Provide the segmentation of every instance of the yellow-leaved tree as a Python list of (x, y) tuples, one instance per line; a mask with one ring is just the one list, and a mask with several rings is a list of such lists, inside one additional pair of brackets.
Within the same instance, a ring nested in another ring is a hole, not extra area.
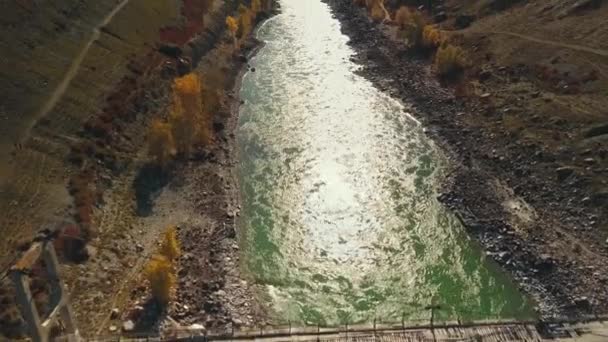
[(238, 9), (239, 15), (238, 20), (239, 18), (239, 31), (237, 35), (239, 39), (244, 40), (249, 34), (251, 32), (253, 19), (252, 17), (252, 13), (249, 8), (241, 4)]
[(194, 143), (199, 142), (203, 144), (209, 144), (211, 141), (211, 133), (212, 121), (211, 114), (204, 111), (202, 96), (203, 86), (200, 78), (197, 74), (191, 73), (182, 77), (176, 78), (173, 85), (174, 95), (173, 106), (170, 118), (173, 131), (173, 135), (179, 152), (188, 155)]
[(170, 226), (166, 231), (163, 238), (160, 249), (160, 253), (169, 260), (173, 262), (179, 257), (181, 253), (180, 246), (177, 236), (177, 228), (174, 226)]
[(234, 46), (235, 49), (238, 49), (237, 32), (239, 28), (238, 25), (237, 21), (234, 17), (230, 16), (229, 15), (226, 19), (226, 24), (229, 31), (230, 31)]
[(148, 138), (148, 152), (150, 156), (152, 156), (156, 163), (163, 168), (165, 168), (169, 162), (174, 152), (174, 142), (171, 127), (169, 124), (165, 123), (157, 119), (152, 122)]
[(153, 298), (162, 306), (167, 306), (172, 297), (172, 293), (175, 287), (176, 283), (175, 271), (172, 262), (165, 257), (160, 255), (154, 255), (144, 269), (144, 273), (150, 285)]

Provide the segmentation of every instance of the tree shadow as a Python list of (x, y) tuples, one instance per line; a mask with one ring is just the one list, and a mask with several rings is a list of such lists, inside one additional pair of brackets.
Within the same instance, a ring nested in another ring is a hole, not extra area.
[(143, 305), (143, 310), (138, 312), (138, 316), (134, 321), (134, 328), (133, 332), (136, 334), (147, 334), (154, 335), (159, 333), (159, 326), (165, 312), (163, 306), (159, 305), (154, 298), (149, 298)]
[(170, 180), (170, 170), (164, 169), (152, 163), (147, 163), (139, 171), (133, 182), (133, 187), (135, 191), (137, 209), (137, 214), (140, 216), (151, 216), (154, 203), (154, 199), (159, 195), (160, 190), (168, 184)]

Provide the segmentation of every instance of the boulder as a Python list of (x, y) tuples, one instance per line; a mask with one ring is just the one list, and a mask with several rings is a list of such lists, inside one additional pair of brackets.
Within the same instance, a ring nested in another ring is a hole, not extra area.
[(125, 332), (130, 332), (134, 330), (135, 329), (135, 325), (133, 321), (132, 320), (128, 320), (124, 322), (123, 321), (122, 330)]

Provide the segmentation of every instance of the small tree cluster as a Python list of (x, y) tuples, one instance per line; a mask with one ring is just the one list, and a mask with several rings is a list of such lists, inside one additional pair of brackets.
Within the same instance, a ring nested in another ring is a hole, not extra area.
[(176, 285), (176, 264), (181, 252), (175, 226), (170, 226), (164, 234), (159, 251), (153, 255), (144, 270), (144, 273), (150, 285), (152, 297), (162, 306), (166, 306), (170, 301)]
[(205, 111), (203, 105), (203, 85), (198, 75), (191, 73), (174, 80), (173, 91), (173, 102), (170, 110), (168, 123), (158, 120), (153, 120), (150, 130), (148, 141), (149, 154), (157, 164), (164, 168), (176, 153), (186, 156), (190, 155), (193, 146), (199, 144), (205, 145), (211, 143), (213, 119), (211, 110)]
[(468, 62), (464, 52), (460, 47), (453, 46), (447, 43), (440, 30), (434, 26), (428, 24), (424, 16), (418, 11), (402, 6), (395, 14), (394, 22), (398, 27), (401, 33), (407, 41), (410, 47), (427, 52), (437, 51), (434, 58), (434, 68), (439, 76), (443, 78), (455, 76), (467, 67)]

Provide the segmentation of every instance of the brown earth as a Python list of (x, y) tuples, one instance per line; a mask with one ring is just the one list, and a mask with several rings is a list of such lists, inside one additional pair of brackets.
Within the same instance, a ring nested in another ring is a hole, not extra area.
[[(608, 128), (608, 60), (606, 48), (608, 41), (608, 7), (600, 1), (435, 1), (429, 17), (436, 18), (452, 42), (465, 48), (471, 62), (463, 81), (454, 87), (441, 85), (434, 74), (430, 58), (412, 52), (395, 36), (395, 28), (388, 23), (377, 23), (370, 20), (365, 10), (355, 7), (350, 0), (327, 0), (356, 52), (354, 59), (363, 66), (361, 73), (383, 90), (414, 105), (416, 115), (427, 128), (427, 132), (447, 150), (455, 162), (454, 170), (446, 180), (440, 200), (457, 213), (469, 231), (495, 260), (513, 275), (523, 290), (537, 302), (537, 308), (541, 316), (605, 314), (608, 310)], [(386, 2), (394, 10), (400, 0)], [(417, 5), (417, 0), (400, 2)]]

